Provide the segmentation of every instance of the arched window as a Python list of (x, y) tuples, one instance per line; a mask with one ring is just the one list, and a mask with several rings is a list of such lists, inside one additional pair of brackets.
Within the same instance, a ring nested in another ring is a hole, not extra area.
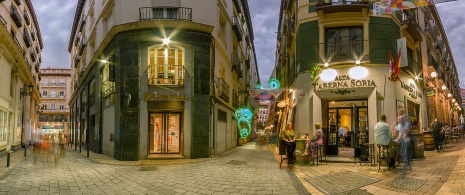
[(169, 47), (155, 46), (149, 48), (149, 68), (148, 73), (149, 85), (172, 85), (183, 86), (184, 72), (184, 50), (185, 49), (171, 46)]

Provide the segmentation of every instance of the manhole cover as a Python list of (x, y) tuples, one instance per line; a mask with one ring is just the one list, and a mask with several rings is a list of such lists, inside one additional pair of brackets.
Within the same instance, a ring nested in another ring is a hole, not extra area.
[(337, 194), (340, 195), (338, 194), (343, 195), (343, 194), (346, 195), (348, 194), (353, 195), (371, 195), (373, 194), (365, 190), (359, 189), (352, 189), (354, 190), (350, 190), (342, 193)]
[(418, 189), (424, 184), (426, 183), (426, 180), (422, 180), (418, 179), (408, 178), (400, 176), (390, 182), (387, 183), (388, 186), (390, 186), (403, 189), (414, 191)]
[(156, 171), (157, 169), (157, 167), (155, 166), (143, 166), (138, 170), (143, 171)]
[(232, 160), (231, 161), (226, 164), (240, 165), (244, 165), (247, 164), (247, 161)]
[(335, 194), (342, 193), (347, 194), (350, 190), (355, 190), (354, 193), (355, 194), (362, 194), (360, 193), (355, 193), (356, 192), (362, 192), (355, 189), (357, 189), (362, 187), (379, 181), (378, 179), (362, 175), (352, 172), (340, 172), (338, 173), (334, 173), (308, 178), (305, 179), (322, 192), (326, 194)]

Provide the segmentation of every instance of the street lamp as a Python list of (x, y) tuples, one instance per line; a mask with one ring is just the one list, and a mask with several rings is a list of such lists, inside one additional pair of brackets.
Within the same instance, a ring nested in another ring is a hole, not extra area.
[[(22, 119), (21, 117), (22, 123), (22, 131), (21, 142), (22, 146), (24, 149), (24, 157), (26, 157), (26, 148), (27, 150), (26, 144), (24, 138), (25, 134), (24, 121), (24, 111), (25, 107), (23, 103), (22, 115)], [(31, 96), (33, 91), (33, 86), (31, 82), (29, 85), (24, 88), (21, 88), (20, 91), (20, 99), (25, 96)]]

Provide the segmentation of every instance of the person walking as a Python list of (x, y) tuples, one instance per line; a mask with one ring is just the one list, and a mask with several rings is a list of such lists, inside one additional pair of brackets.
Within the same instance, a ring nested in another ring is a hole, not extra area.
[[(386, 122), (386, 115), (382, 114), (380, 117), (380, 121), (376, 124), (374, 128), (375, 134), (375, 139), (376, 143), (380, 145), (387, 146), (389, 149), (389, 154), (386, 154), (390, 160), (389, 165), (389, 166), (394, 168), (395, 166), (395, 158), (396, 152), (399, 147), (399, 144), (396, 140), (395, 142), (391, 132), (390, 127)], [(381, 155), (385, 154), (386, 153), (382, 153)]]
[(282, 131), (281, 134), (281, 144), (282, 144), (286, 147), (287, 151), (288, 158), (291, 164), (293, 164), (292, 163), (294, 159), (294, 151), (296, 146), (295, 139), (296, 141), (294, 129), (293, 131), (292, 126), (292, 124), (290, 123), (289, 122), (286, 126), (286, 130)]
[(439, 152), (443, 149), (441, 148), (442, 142), (442, 137), (441, 133), (444, 125), (436, 118), (430, 126), (433, 131), (433, 137), (435, 144), (435, 148), (437, 152)]
[(410, 157), (409, 153), (410, 153), (409, 149), (410, 141), (410, 126), (408, 117), (405, 113), (405, 110), (401, 109), (399, 111), (398, 120), (398, 124), (397, 129), (399, 132), (399, 136), (397, 140), (401, 145), (402, 165), (402, 170), (397, 173), (400, 174), (405, 174), (410, 172), (412, 168), (411, 164), (410, 163)]

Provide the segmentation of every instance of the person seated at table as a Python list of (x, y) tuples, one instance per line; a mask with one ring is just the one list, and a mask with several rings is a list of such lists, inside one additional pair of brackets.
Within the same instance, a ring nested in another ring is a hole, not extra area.
[[(395, 141), (392, 135), (390, 127), (386, 122), (386, 115), (382, 114), (380, 117), (380, 121), (376, 124), (374, 128), (375, 134), (375, 140), (377, 144), (385, 146), (388, 146), (389, 150), (389, 154), (387, 154), (390, 161), (394, 161), (395, 155), (395, 153), (399, 147), (399, 143)], [(386, 155), (384, 150), (381, 156)], [(390, 163), (390, 166), (393, 166), (394, 163)]]
[(315, 129), (317, 129), (316, 135), (311, 139), (308, 139), (306, 142), (306, 149), (302, 156), (306, 156), (310, 154), (310, 155), (313, 159), (316, 155), (316, 154), (318, 147), (322, 145), (323, 143), (323, 133), (320, 127), (320, 124), (318, 123), (316, 124), (315, 125)]
[(292, 124), (290, 123), (289, 122), (286, 126), (286, 130), (282, 131), (281, 134), (281, 144), (286, 147), (287, 151), (287, 155), (290, 161), (292, 162), (294, 159), (294, 151), (296, 147), (296, 139), (294, 130), (292, 128)]

